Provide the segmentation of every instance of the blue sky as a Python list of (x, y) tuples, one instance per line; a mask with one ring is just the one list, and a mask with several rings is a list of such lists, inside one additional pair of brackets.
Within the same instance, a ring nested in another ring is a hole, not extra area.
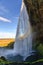
[(21, 3), (22, 0), (0, 0), (0, 38), (14, 38), (16, 34), (17, 26), (20, 13)]

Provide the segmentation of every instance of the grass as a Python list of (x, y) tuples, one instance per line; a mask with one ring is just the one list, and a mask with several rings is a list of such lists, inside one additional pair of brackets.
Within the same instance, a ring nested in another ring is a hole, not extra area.
[(10, 42), (14, 42), (14, 39), (9, 39), (11, 38), (7, 39), (0, 39), (0, 47), (4, 47), (9, 45), (7, 44), (10, 44)]
[(32, 64), (38, 63), (39, 62), (43, 62), (43, 59), (38, 59), (40, 60), (37, 60), (31, 63)]
[(5, 65), (8, 64), (9, 65), (10, 64), (14, 64), (12, 63), (17, 64), (31, 64), (29, 65), (41, 62), (43, 62), (43, 59), (40, 59), (33, 62), (13, 62), (5, 61), (1, 59), (0, 60), (0, 65), (5, 64)]

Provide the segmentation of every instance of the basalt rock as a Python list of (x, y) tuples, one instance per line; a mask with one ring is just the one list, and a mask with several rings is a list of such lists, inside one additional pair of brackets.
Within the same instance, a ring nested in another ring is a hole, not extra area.
[(29, 14), (31, 26), (32, 26), (34, 32), (35, 31), (37, 33), (36, 36), (35, 40), (37, 40), (35, 42), (43, 43), (43, 0), (24, 0), (25, 4), (26, 5), (28, 14)]

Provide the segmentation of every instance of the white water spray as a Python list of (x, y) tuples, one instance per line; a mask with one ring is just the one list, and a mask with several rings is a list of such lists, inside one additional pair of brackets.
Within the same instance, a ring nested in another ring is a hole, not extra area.
[(20, 15), (18, 23), (17, 31), (15, 44), (14, 45), (14, 52), (17, 54), (19, 54), (23, 56), (24, 58), (24, 59), (32, 54), (32, 29), (30, 23), (29, 18), (26, 7), (23, 1), (22, 2), (22, 3)]

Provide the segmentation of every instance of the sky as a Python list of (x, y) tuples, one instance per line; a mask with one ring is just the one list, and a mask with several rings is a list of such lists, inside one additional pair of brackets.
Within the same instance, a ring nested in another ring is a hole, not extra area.
[(21, 3), (22, 0), (0, 0), (0, 38), (15, 38), (16, 34), (18, 21), (20, 13)]

